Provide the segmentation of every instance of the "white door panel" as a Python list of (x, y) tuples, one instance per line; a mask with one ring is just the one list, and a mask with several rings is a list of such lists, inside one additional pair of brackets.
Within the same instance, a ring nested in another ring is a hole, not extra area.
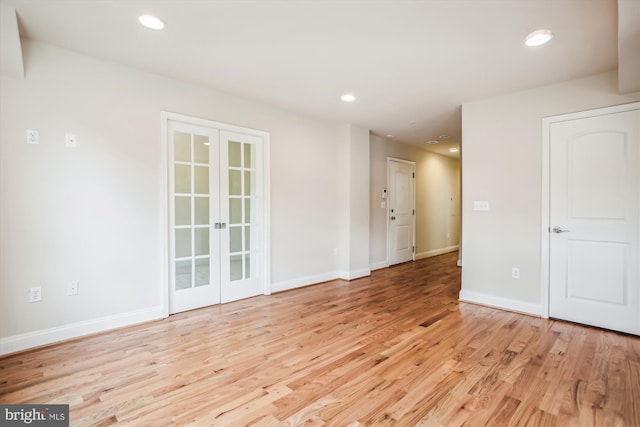
[(261, 162), (260, 138), (228, 131), (220, 131), (221, 153), (229, 160), (221, 174), (221, 186), (224, 190), (224, 197), (221, 203), (221, 214), (222, 222), (229, 225), (223, 231), (221, 243), (224, 255), (221, 270), (222, 279), (221, 292), (221, 302), (224, 303), (261, 294), (263, 273), (259, 270), (260, 248), (259, 231), (263, 226), (260, 222), (262, 215), (261, 201), (263, 197), (259, 183), (262, 179), (261, 170), (257, 167)]
[(213, 231), (213, 224), (217, 217), (211, 214), (218, 211), (218, 178), (219, 174), (218, 139), (217, 131), (184, 123), (168, 122), (169, 172), (169, 183), (171, 197), (169, 205), (170, 236), (169, 253), (170, 290), (169, 307), (170, 314), (213, 304), (220, 303), (220, 275), (219, 235)]
[(411, 162), (393, 160), (389, 159), (388, 167), (389, 183), (388, 229), (389, 233), (389, 264), (392, 265), (413, 260), (414, 256), (415, 234), (415, 225), (414, 221), (415, 215), (415, 164)]
[(549, 313), (553, 317), (636, 334), (640, 332), (640, 110), (552, 123), (550, 127), (550, 182)]

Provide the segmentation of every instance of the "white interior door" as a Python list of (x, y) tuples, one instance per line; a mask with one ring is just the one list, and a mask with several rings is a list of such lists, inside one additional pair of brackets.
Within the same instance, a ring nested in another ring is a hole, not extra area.
[(262, 233), (264, 226), (261, 222), (264, 196), (262, 192), (262, 170), (258, 167), (262, 162), (262, 151), (259, 137), (226, 131), (220, 131), (221, 158), (226, 159), (221, 176), (221, 214), (222, 222), (229, 225), (223, 231), (221, 243), (222, 263), (221, 302), (223, 303), (262, 294), (262, 279), (264, 274), (261, 270), (259, 261), (263, 250)]
[(220, 235), (214, 227), (219, 214), (219, 176), (220, 160), (218, 134), (217, 130), (178, 122), (170, 121), (168, 125), (169, 177), (170, 198), (169, 211), (170, 234), (169, 238), (170, 306), (170, 314), (213, 304), (220, 303)]
[(228, 302), (269, 292), (266, 286), (268, 275), (268, 244), (266, 237), (264, 174), (264, 144), (263, 137), (180, 121), (167, 120), (169, 196), (169, 314), (220, 303)]
[(389, 200), (388, 207), (388, 251), (389, 265), (410, 261), (414, 259), (415, 239), (415, 163), (401, 160), (388, 159), (388, 168), (389, 187), (388, 196)]
[(593, 117), (557, 122), (550, 125), (550, 164), (549, 315), (553, 317), (635, 334), (640, 333), (640, 151), (640, 109)]

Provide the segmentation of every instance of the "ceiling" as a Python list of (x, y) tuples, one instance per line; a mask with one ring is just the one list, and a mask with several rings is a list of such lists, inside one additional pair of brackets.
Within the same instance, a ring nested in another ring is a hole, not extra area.
[[(461, 103), (612, 70), (617, 67), (617, 0), (475, 0), (371, 1), (363, 0), (203, 1), (181, 0), (146, 1), (124, 0), (1, 0), (16, 9), (21, 36), (258, 101), (325, 120), (361, 125), (381, 136), (394, 135), (394, 140), (448, 153), (447, 148), (461, 141)], [(523, 44), (525, 35), (542, 27), (552, 30), (555, 38), (547, 45), (530, 49)], [(155, 14), (168, 24), (163, 31), (152, 31), (141, 26), (136, 18), (143, 13)], [(357, 100), (348, 104), (339, 99), (345, 92), (356, 94)], [(440, 145), (423, 145), (426, 140), (438, 140), (441, 134), (450, 137)]]

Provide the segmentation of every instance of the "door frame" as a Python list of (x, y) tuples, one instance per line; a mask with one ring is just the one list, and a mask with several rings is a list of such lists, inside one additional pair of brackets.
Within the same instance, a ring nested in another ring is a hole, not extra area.
[(561, 122), (600, 116), (635, 110), (640, 108), (640, 102), (632, 102), (630, 103), (584, 111), (554, 116), (546, 117), (542, 118), (542, 171), (541, 226), (541, 248), (540, 252), (541, 256), (541, 286), (540, 290), (541, 300), (541, 318), (549, 318), (550, 274), (550, 156), (551, 124)]
[(160, 289), (163, 314), (165, 318), (169, 316), (170, 281), (169, 276), (169, 245), (170, 239), (169, 232), (170, 228), (168, 207), (170, 192), (168, 154), (168, 121), (175, 121), (208, 128), (214, 128), (220, 131), (227, 131), (254, 136), (260, 138), (263, 152), (261, 168), (262, 168), (262, 213), (261, 224), (263, 224), (261, 237), (264, 249), (260, 251), (261, 257), (259, 262), (262, 273), (262, 290), (264, 295), (271, 295), (271, 267), (270, 220), (270, 136), (269, 132), (228, 124), (166, 111), (161, 111), (161, 138), (162, 204), (161, 208), (162, 216), (162, 285)]
[[(387, 246), (386, 250), (387, 262), (387, 266), (390, 266), (391, 256), (390, 229), (389, 195), (391, 191), (391, 187), (390, 166), (391, 162), (396, 162), (408, 164), (413, 166), (414, 173), (415, 175), (416, 163), (417, 162), (408, 160), (391, 157), (387, 157), (387, 171), (386, 169), (387, 177), (387, 196), (386, 203), (387, 201), (386, 212), (386, 238)], [(415, 249), (416, 243), (416, 214), (412, 215), (412, 244)], [(416, 181), (414, 176), (413, 195), (413, 206), (412, 208), (415, 213), (416, 204)], [(415, 261), (416, 250), (414, 250), (412, 254), (412, 261)]]

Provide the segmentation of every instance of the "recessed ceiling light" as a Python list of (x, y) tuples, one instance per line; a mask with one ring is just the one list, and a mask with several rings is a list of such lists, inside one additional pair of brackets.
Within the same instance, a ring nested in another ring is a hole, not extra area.
[(152, 15), (141, 15), (138, 19), (141, 24), (146, 27), (150, 29), (156, 30), (160, 30), (164, 28), (165, 27), (165, 23), (160, 19)]
[(437, 138), (440, 139), (447, 139), (451, 136), (444, 134), (442, 135), (441, 135)]
[(355, 95), (348, 93), (341, 95), (341, 100), (345, 102), (352, 102), (356, 100), (356, 99)]
[(438, 144), (440, 142), (436, 140), (431, 140), (423, 142), (423, 144), (434, 145), (434, 144)]
[(546, 43), (552, 39), (554, 34), (549, 30), (544, 29), (538, 30), (533, 32), (528, 35), (525, 40), (525, 44), (530, 47), (539, 46)]
[(449, 147), (449, 152), (454, 153), (458, 152), (459, 150), (459, 148), (455, 147), (451, 147), (450, 149)]
[(387, 134), (386, 137), (389, 138), (394, 138), (394, 135), (390, 134)]

